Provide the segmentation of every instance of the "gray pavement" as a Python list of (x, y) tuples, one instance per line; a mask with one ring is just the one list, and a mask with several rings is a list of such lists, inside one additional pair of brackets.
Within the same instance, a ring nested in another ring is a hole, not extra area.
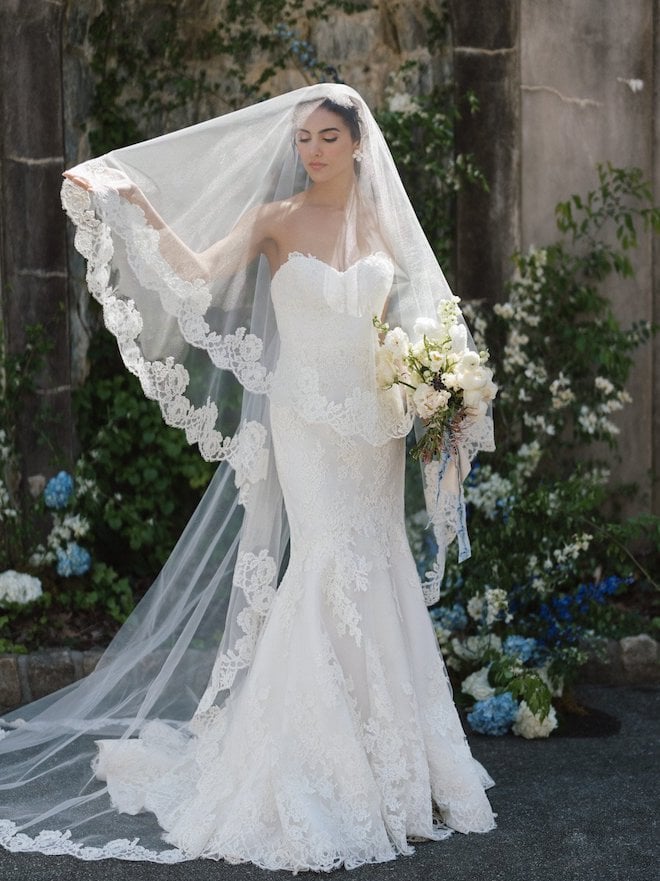
[[(527, 741), (512, 735), (496, 738), (469, 735), (473, 753), (487, 768), (497, 785), (487, 792), (497, 816), (498, 828), (488, 834), (455, 835), (444, 841), (418, 844), (414, 855), (388, 863), (332, 873), (332, 878), (354, 881), (577, 881), (652, 881), (658, 877), (659, 749), (660, 687), (580, 686), (577, 693), (586, 704), (617, 716), (622, 722), (620, 733), (604, 737), (555, 737), (542, 741)], [(291, 874), (266, 872), (250, 865), (232, 866), (219, 862), (201, 860), (168, 866), (110, 860), (86, 864), (71, 858), (0, 852), (0, 881), (212, 881), (255, 881), (277, 876), (286, 879)]]

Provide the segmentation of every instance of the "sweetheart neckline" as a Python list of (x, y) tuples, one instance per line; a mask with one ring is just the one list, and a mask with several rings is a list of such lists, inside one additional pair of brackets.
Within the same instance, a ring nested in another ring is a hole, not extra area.
[(342, 270), (335, 267), (313, 254), (299, 251), (293, 251), (289, 252), (284, 262), (276, 269), (271, 278), (271, 285), (284, 267), (291, 263), (294, 258), (301, 258), (311, 260), (328, 268), (339, 276), (343, 276), (354, 269), (363, 262), (378, 257), (384, 257), (387, 261), (391, 263), (390, 257), (383, 251), (378, 250), (366, 255), (360, 257), (346, 268)]

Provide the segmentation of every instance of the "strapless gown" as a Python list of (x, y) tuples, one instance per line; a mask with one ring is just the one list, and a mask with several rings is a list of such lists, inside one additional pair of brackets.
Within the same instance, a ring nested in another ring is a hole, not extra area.
[(381, 310), (392, 281), (392, 266), (385, 254), (373, 254), (341, 272), (313, 257), (295, 253), (277, 272), (271, 284), (281, 344), (271, 399), (271, 424), (277, 469), (291, 531), (290, 560), (262, 630), (248, 676), (217, 713), (185, 734), (151, 722), (137, 740), (99, 743), (96, 776), (107, 781), (114, 807), (127, 813), (154, 812), (167, 840), (189, 856), (251, 862), (268, 870), (328, 870), (390, 860), (413, 851), (410, 839), (443, 839), (454, 832), (487, 832), (497, 825), (485, 791), (495, 782), (472, 755), (453, 701), (447, 672), (436, 642), (404, 528), (404, 439), (391, 439), (375, 447), (351, 425), (351, 408), (334, 408), (335, 422), (319, 412), (319, 400), (330, 411), (339, 392), (349, 395), (364, 368), (366, 326), (371, 328), (371, 315)]

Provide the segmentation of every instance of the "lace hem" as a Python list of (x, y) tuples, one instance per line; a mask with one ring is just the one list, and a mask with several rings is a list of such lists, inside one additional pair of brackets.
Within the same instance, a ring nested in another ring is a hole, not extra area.
[(69, 855), (84, 861), (96, 861), (106, 859), (117, 859), (135, 861), (145, 861), (166, 864), (174, 864), (192, 859), (176, 848), (171, 848), (161, 851), (157, 851), (146, 848), (139, 844), (139, 839), (115, 839), (100, 847), (86, 846), (72, 840), (70, 830), (63, 831), (55, 830), (43, 830), (33, 837), (17, 831), (18, 827), (14, 822), (0, 819), (0, 845), (10, 852), (18, 853), (23, 852), (41, 853), (47, 855)]
[[(228, 461), (236, 471), (236, 485), (243, 491), (239, 501), (244, 502), (250, 485), (265, 477), (268, 453), (265, 448), (266, 430), (259, 422), (245, 422), (233, 437), (223, 435), (216, 427), (218, 412), (216, 404), (209, 400), (203, 406), (195, 406), (184, 394), (191, 379), (185, 367), (169, 357), (162, 361), (146, 361), (136, 341), (143, 328), (142, 318), (133, 301), (118, 299), (110, 285), (110, 261), (114, 252), (110, 228), (95, 216), (89, 194), (67, 180), (62, 186), (62, 204), (76, 226), (75, 247), (88, 262), (87, 283), (91, 293), (102, 306), (105, 325), (116, 338), (122, 359), (127, 369), (139, 379), (145, 396), (158, 402), (166, 425), (183, 429), (190, 444), (197, 443), (202, 457), (208, 461)], [(250, 384), (254, 376), (255, 361), (260, 353), (260, 341), (240, 328), (234, 334), (222, 339), (214, 335), (208, 346), (214, 362), (227, 369), (233, 369), (239, 379)], [(180, 314), (200, 333), (198, 310), (204, 303), (196, 286), (180, 280), (187, 293), (180, 297)], [(192, 344), (196, 344), (191, 329), (188, 333)]]

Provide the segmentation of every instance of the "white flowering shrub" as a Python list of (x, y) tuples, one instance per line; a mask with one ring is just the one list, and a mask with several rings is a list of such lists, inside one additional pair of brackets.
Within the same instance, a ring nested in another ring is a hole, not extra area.
[[(414, 65), (408, 65), (391, 75), (386, 94), (385, 107), (376, 111), (376, 117), (391, 150), (401, 177), (424, 231), (440, 262), (450, 277), (453, 258), (454, 226), (454, 197), (459, 190), (472, 185), (487, 189), (485, 178), (470, 154), (455, 153), (454, 126), (460, 109), (454, 102), (450, 88), (444, 90), (437, 88), (430, 94), (417, 95), (419, 72)], [(478, 113), (478, 103), (474, 94), (468, 93), (461, 102), (460, 112)]]
[(557, 207), (558, 226), (565, 238), (549, 247), (532, 249), (516, 257), (516, 270), (505, 301), (491, 307), (468, 303), (463, 310), (473, 329), (477, 346), (491, 351), (500, 392), (495, 407), (497, 451), (475, 463), (465, 488), (473, 557), (461, 565), (448, 560), (443, 598), (432, 614), (440, 645), (457, 686), (456, 697), (471, 708), (467, 721), (477, 731), (494, 734), (509, 731), (525, 737), (545, 737), (561, 723), (562, 696), (600, 635), (618, 636), (640, 627), (640, 619), (611, 602), (628, 590), (650, 593), (657, 588), (652, 573), (659, 571), (660, 521), (645, 515), (620, 523), (611, 514), (622, 491), (613, 481), (609, 467), (589, 452), (594, 440), (616, 449), (619, 412), (634, 405), (625, 386), (635, 350), (649, 338), (652, 328), (641, 320), (622, 327), (600, 285), (610, 275), (631, 276), (630, 250), (637, 244), (637, 228), (660, 230), (660, 210), (650, 206), (650, 192), (639, 171), (600, 166), (598, 187), (585, 198), (575, 196)]

